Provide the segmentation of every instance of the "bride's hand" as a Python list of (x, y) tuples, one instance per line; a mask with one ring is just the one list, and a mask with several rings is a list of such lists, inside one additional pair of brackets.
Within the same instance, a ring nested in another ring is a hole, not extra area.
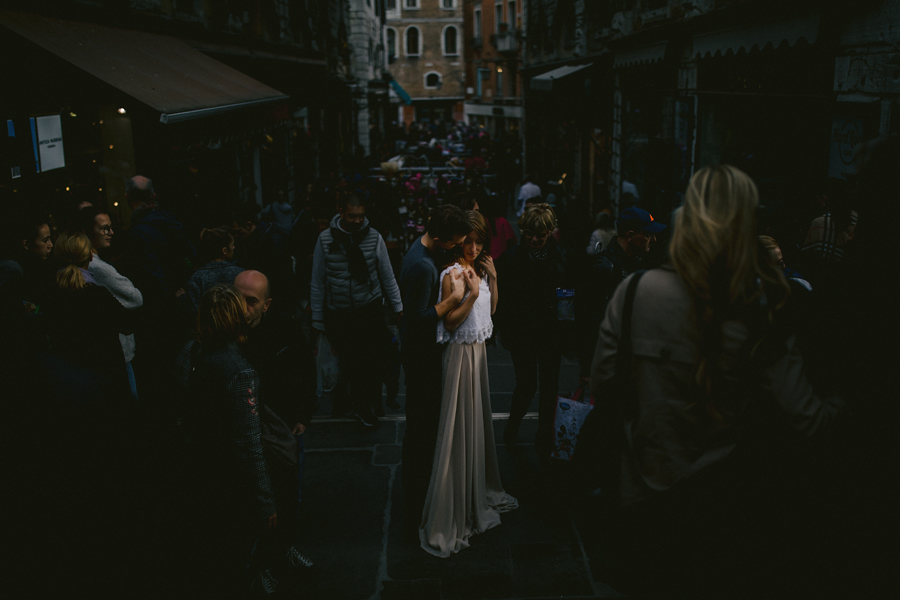
[(497, 275), (496, 268), (493, 260), (491, 256), (485, 253), (480, 260), (481, 265), (487, 275), (489, 275), (492, 279), (496, 279)]

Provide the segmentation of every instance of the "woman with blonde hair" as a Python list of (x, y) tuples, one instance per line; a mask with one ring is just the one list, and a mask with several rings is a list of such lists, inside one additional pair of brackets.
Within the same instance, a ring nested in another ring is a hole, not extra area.
[(88, 268), (93, 258), (93, 247), (90, 239), (83, 233), (64, 232), (58, 238), (54, 247), (55, 256), (64, 266), (56, 274), (57, 292), (48, 303), (47, 312), (50, 321), (49, 332), (52, 351), (70, 365), (81, 367), (99, 376), (98, 384), (103, 393), (117, 396), (130, 393), (125, 358), (118, 334), (128, 334), (133, 331), (136, 314), (128, 310), (105, 288), (99, 285)]
[(556, 214), (548, 203), (529, 204), (520, 218), (521, 242), (501, 255), (497, 267), (504, 280), (504, 302), (500, 310), (500, 333), (503, 346), (511, 353), (515, 373), (516, 383), (511, 400), (510, 417), (503, 435), (506, 446), (515, 445), (518, 441), (519, 428), (536, 392), (539, 392), (537, 433), (534, 440), (540, 456), (548, 457), (552, 443), (561, 359), (560, 336), (557, 303), (557, 289), (563, 287), (565, 263), (560, 247), (551, 234), (557, 226)]
[(760, 250), (763, 255), (762, 259), (768, 264), (780, 270), (789, 283), (793, 284), (807, 291), (812, 291), (812, 286), (799, 272), (787, 266), (784, 260), (782, 251), (777, 241), (770, 236), (760, 235), (759, 240)]
[(842, 403), (839, 398), (819, 399), (804, 376), (803, 363), (794, 335), (779, 327), (778, 314), (790, 291), (779, 270), (759, 261), (756, 216), (759, 195), (751, 178), (735, 167), (724, 165), (703, 168), (691, 178), (683, 206), (678, 210), (670, 249), (671, 265), (630, 276), (616, 290), (602, 323), (592, 369), (592, 386), (598, 409), (594, 411), (598, 422), (612, 424), (610, 436), (621, 441), (621, 457), (613, 459), (603, 494), (621, 509), (623, 555), (656, 576), (640, 578), (648, 594), (655, 584), (669, 592), (683, 584), (700, 596), (716, 585), (731, 585), (725, 572), (733, 562), (735, 528), (745, 521), (726, 500), (731, 463), (725, 461), (740, 444), (753, 443), (752, 426), (763, 413), (808, 436), (828, 430)]
[(484, 217), (476, 211), (467, 211), (466, 218), (469, 232), (463, 243), (453, 249), (454, 261), (442, 272), (438, 302), (451, 294), (451, 280), (458, 271), (468, 288), (461, 302), (447, 313), (437, 326), (437, 342), (446, 343), (443, 360), (443, 389), (440, 420), (432, 472), (419, 532), (421, 547), (430, 554), (445, 558), (468, 547), (470, 537), (500, 524), (500, 514), (517, 508), (518, 501), (504, 491), (500, 477), (493, 435), (491, 402), (485, 342), (493, 331), (492, 317), (498, 302), (497, 274), (490, 253), (490, 229)]
[[(246, 302), (233, 285), (221, 284), (208, 289), (202, 297), (196, 319), (198, 338), (187, 343), (177, 359), (177, 375), (185, 395), (185, 428), (196, 443), (198, 496), (201, 538), (217, 550), (211, 569), (219, 570), (226, 591), (233, 585), (249, 585), (252, 577), (262, 589), (272, 589), (277, 583), (268, 571), (256, 568), (251, 574), (250, 563), (259, 537), (265, 529), (275, 529), (277, 522), (275, 495), (262, 450), (258, 375), (242, 354), (240, 347), (247, 339)], [(239, 574), (245, 576), (245, 581), (232, 579)]]

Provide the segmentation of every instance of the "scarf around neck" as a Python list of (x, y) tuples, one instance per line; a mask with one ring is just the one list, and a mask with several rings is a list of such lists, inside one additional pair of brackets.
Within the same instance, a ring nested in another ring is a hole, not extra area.
[(329, 253), (339, 253), (341, 247), (343, 247), (348, 259), (350, 273), (352, 278), (362, 282), (368, 282), (369, 278), (368, 267), (364, 254), (360, 246), (361, 241), (367, 236), (369, 229), (369, 225), (367, 224), (357, 232), (353, 233), (349, 233), (336, 226), (331, 226), (331, 233), (334, 240), (329, 249)]

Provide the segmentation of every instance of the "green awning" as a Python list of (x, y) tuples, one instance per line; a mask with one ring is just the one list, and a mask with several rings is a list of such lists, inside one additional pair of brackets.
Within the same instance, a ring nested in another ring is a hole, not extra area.
[(411, 105), (412, 100), (410, 96), (395, 79), (391, 79), (390, 83), (392, 87), (397, 94), (406, 105)]

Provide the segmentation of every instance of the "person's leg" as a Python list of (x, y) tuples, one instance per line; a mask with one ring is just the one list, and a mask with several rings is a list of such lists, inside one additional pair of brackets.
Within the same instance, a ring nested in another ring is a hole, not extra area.
[(404, 491), (405, 525), (412, 529), (418, 528), (429, 484), (440, 416), (441, 396), (441, 376), (440, 349), (436, 343), (434, 348), (410, 347), (405, 344), (402, 348), (404, 370), (406, 374), (406, 429), (403, 440), (402, 451), (402, 483)]
[(554, 337), (537, 345), (538, 352), (537, 359), (539, 374), (539, 379), (538, 428), (535, 440), (536, 445), (548, 448), (553, 443), (554, 435), (556, 404), (558, 392), (561, 357), (558, 340)]
[(128, 380), (129, 385), (132, 396), (136, 402), (138, 400), (138, 396), (135, 377), (133, 367), (131, 362), (126, 362), (126, 369)]
[(324, 316), (325, 334), (332, 347), (339, 364), (339, 373), (338, 380), (333, 389), (328, 393), (332, 403), (332, 412), (334, 417), (342, 416), (351, 409), (352, 390), (349, 379), (352, 368), (352, 361), (348, 351), (352, 352), (353, 336), (349, 316), (343, 313), (338, 313), (326, 310)]
[(516, 380), (516, 384), (511, 399), (510, 416), (504, 434), (504, 441), (508, 446), (516, 443), (521, 422), (527, 412), (536, 391), (538, 383), (537, 376), (537, 359), (532, 347), (524, 346), (510, 348)]
[(396, 399), (399, 393), (400, 377), (400, 372), (399, 333), (395, 327), (389, 327), (387, 330), (384, 349), (385, 355), (383, 381), (386, 389), (386, 399), (385, 404), (393, 410), (398, 410), (401, 408)]
[(383, 381), (385, 374), (385, 341), (389, 336), (380, 299), (361, 310), (361, 317), (365, 320), (361, 324), (362, 338), (359, 342), (361, 357), (358, 367), (361, 379), (360, 408), (379, 417), (384, 415), (382, 396)]

